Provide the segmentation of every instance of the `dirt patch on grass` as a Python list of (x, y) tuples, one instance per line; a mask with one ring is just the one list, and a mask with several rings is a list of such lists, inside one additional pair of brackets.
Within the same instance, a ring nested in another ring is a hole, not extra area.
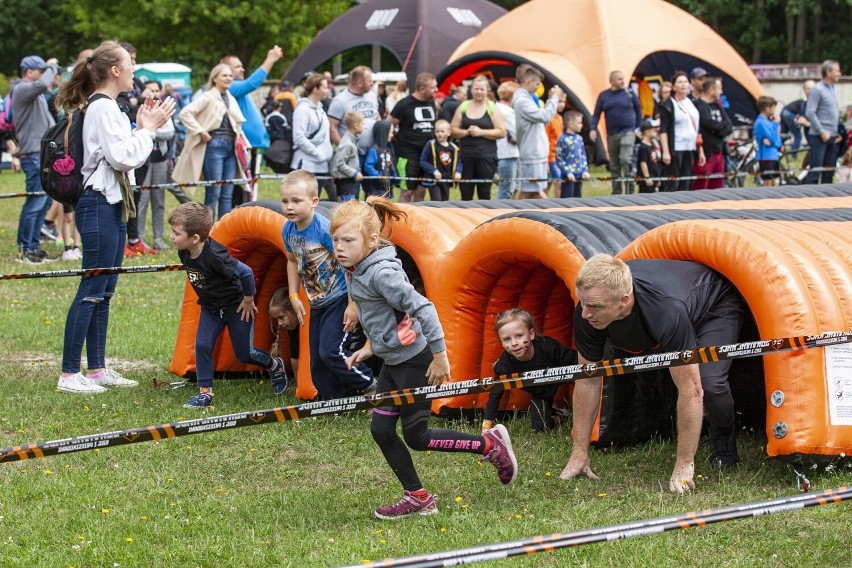
[[(53, 353), (42, 353), (26, 352), (24, 353), (7, 354), (0, 357), (0, 363), (15, 363), (26, 366), (37, 367), (61, 367), (61, 356)], [(106, 363), (107, 367), (122, 371), (148, 371), (161, 369), (161, 367), (147, 361), (137, 361), (106, 357)]]

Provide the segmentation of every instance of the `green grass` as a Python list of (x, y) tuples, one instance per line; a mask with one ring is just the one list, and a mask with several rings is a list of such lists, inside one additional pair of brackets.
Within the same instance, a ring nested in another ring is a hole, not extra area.
[[(0, 566), (332, 566), (548, 534), (795, 494), (793, 469), (766, 456), (763, 432), (744, 432), (740, 442), (743, 465), (725, 474), (705, 467), (706, 447), (698, 452), (698, 490), (682, 497), (671, 495), (665, 487), (675, 451), (672, 441), (657, 441), (628, 448), (594, 451), (593, 460), (602, 481), (557, 479), (570, 451), (569, 427), (544, 435), (533, 433), (525, 414), (508, 421), (521, 469), (515, 484), (501, 487), (492, 467), (464, 454), (417, 453), (415, 461), (428, 489), (439, 496), (440, 515), (390, 523), (374, 520), (372, 509), (396, 500), (401, 491), (369, 435), (366, 416), (348, 415), (224, 431), (0, 465)], [(4, 302), (0, 310), (3, 349), (0, 358), (0, 447), (170, 422), (200, 416), (181, 407), (191, 389), (154, 390), (151, 379), (175, 380), (166, 372), (174, 344), (183, 289), (183, 273), (121, 275), (112, 313), (107, 350), (113, 366), (140, 382), (139, 388), (92, 396), (63, 395), (55, 391), (65, 314), (78, 284), (75, 278), (2, 281)], [(849, 505), (841, 504), (602, 544), (574, 548), (503, 562), (507, 566), (848, 566)], [(274, 398), (267, 383), (256, 380), (219, 381), (215, 415), (299, 402), (291, 397)], [(20, 199), (0, 200), (0, 273), (75, 267), (61, 261), (44, 267), (29, 267), (12, 262)], [(852, 483), (852, 468), (840, 466), (807, 471), (815, 491)], [(23, 188), (22, 176), (0, 173), (0, 193)], [(176, 253), (127, 262), (177, 263)], [(260, 195), (266, 200), (275, 198), (275, 181), (266, 181)], [(475, 432), (479, 424), (453, 421), (449, 426)], [(588, 184), (588, 192), (608, 193), (608, 184)]]

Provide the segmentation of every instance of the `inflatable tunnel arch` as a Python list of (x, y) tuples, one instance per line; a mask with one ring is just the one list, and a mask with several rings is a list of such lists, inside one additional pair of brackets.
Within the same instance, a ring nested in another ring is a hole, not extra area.
[[(620, 253), (619, 258), (664, 258), (696, 261), (715, 269), (731, 280), (747, 302), (763, 339), (851, 329), (852, 319), (852, 222), (714, 221), (672, 223), (651, 231), (639, 238)], [(801, 461), (804, 456), (838, 455), (852, 450), (852, 426), (832, 425), (828, 410), (828, 398), (833, 395), (827, 389), (823, 349), (803, 350), (764, 357), (766, 394), (778, 391), (785, 395), (780, 405), (767, 404), (767, 451), (770, 456), (780, 456), (792, 461)]]

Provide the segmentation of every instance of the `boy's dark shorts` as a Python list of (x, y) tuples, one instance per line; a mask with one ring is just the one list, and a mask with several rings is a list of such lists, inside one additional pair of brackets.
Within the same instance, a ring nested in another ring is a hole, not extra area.
[[(780, 176), (778, 172), (780, 169), (780, 164), (778, 160), (759, 160), (759, 171), (761, 172), (760, 176), (762, 180), (770, 180), (779, 178)], [(774, 172), (772, 173), (762, 173), (764, 172)]]

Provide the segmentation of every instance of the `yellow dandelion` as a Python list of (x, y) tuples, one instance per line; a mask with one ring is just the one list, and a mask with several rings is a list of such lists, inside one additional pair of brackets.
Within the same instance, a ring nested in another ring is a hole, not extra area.
[(466, 503), (465, 503), (461, 505), (462, 510), (463, 509), (467, 509), (469, 505)]
[(95, 448), (95, 453), (100, 453), (101, 449), (100, 451), (100, 448)]
[(380, 544), (384, 545), (386, 544), (386, 540), (384, 539), (380, 539)]
[(381, 534), (383, 533), (383, 529), (377, 529), (376, 532), (377, 534)]
[(455, 502), (457, 502), (457, 503), (462, 501), (462, 497), (460, 496), (456, 496), (455, 498)]
[(148, 519), (148, 517), (143, 515), (144, 516), (140, 516), (140, 519), (143, 521), (147, 521)]
[(545, 474), (546, 477), (551, 477), (552, 475), (553, 474), (549, 471), (548, 470)]
[(78, 534), (77, 538), (79, 541), (83, 541), (85, 540), (85, 536), (79, 535)]
[(84, 405), (84, 409), (87, 413), (88, 412), (90, 411), (90, 407), (88, 405)]
[(127, 541), (125, 542), (132, 543), (134, 539), (132, 537), (128, 537), (125, 540)]
[(256, 452), (256, 448), (250, 448), (249, 451), (253, 453), (254, 452)]
[(44, 323), (46, 325), (52, 325), (53, 322), (52, 321), (48, 319), (49, 320), (45, 320)]
[(695, 477), (698, 479), (703, 479), (703, 476), (700, 474), (699, 474)]
[(171, 501), (170, 506), (175, 507), (176, 507), (176, 502), (172, 502)]
[(225, 491), (221, 488), (216, 488), (215, 492), (218, 493), (222, 493)]
[(606, 497), (607, 495), (608, 494), (604, 492), (600, 492), (598, 495), (598, 497)]
[(446, 532), (446, 528), (445, 527), (441, 527), (440, 530), (441, 533), (445, 533)]
[(49, 470), (44, 470), (44, 475), (52, 475), (53, 472), (52, 471), (48, 469)]
[(107, 508), (102, 508), (101, 511), (104, 515), (109, 514), (110, 510)]
[(523, 516), (519, 514), (516, 514), (515, 517), (515, 519), (520, 520), (524, 517)]

